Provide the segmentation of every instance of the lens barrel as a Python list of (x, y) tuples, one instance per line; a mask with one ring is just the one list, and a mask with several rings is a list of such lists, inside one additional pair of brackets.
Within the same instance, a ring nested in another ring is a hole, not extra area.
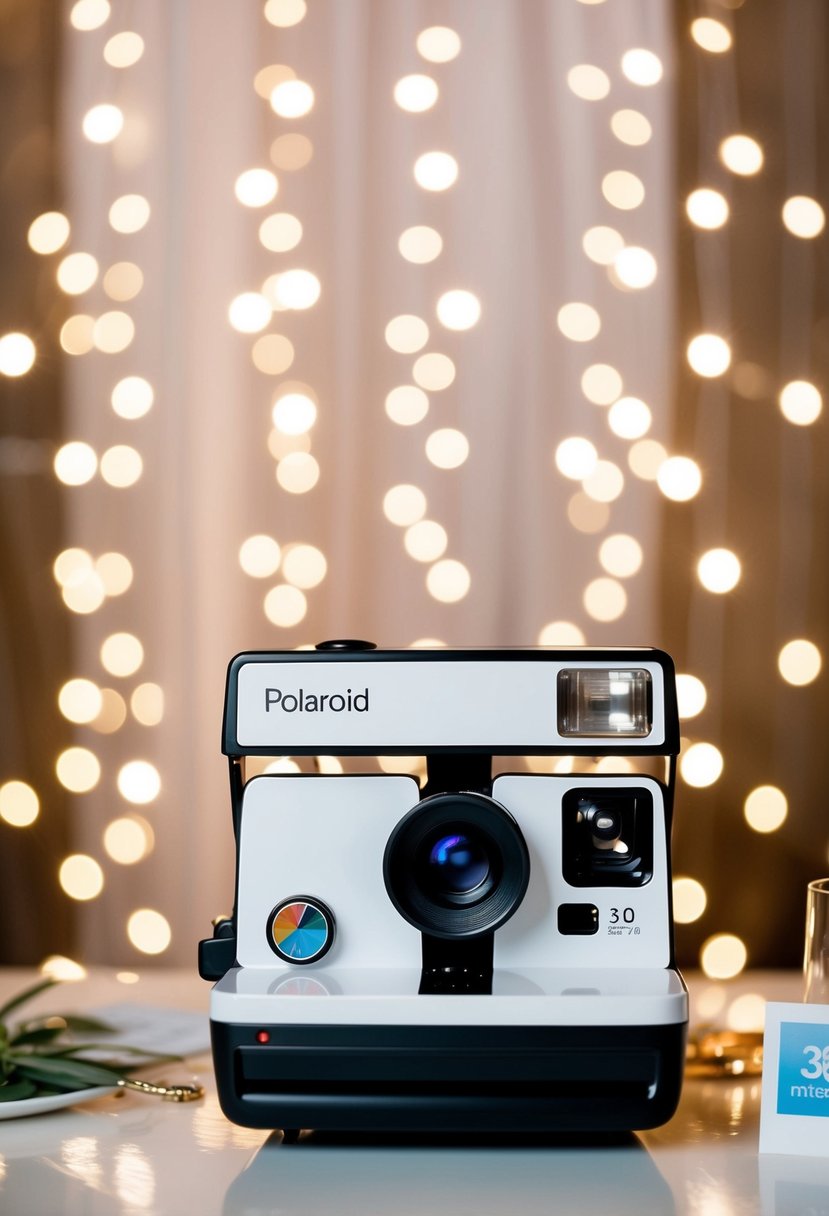
[(513, 914), (523, 899), (529, 880), (529, 854), (518, 824), (506, 809), (490, 797), (481, 794), (462, 792), (431, 795), (418, 804), (396, 825), (386, 845), (383, 867), (386, 890), (397, 911), (420, 932), (443, 938), (471, 937), (493, 932)]

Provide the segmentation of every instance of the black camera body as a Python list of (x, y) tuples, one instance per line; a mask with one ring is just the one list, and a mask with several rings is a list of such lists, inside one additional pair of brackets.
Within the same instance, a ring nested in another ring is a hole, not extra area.
[[(674, 963), (671, 909), (670, 834), (679, 735), (673, 662), (652, 649), (377, 650), (364, 642), (324, 643), (315, 650), (241, 654), (229, 664), (222, 748), (229, 758), (237, 857), (235, 910), (200, 947), (200, 973), (217, 981), (211, 995), (211, 1032), (220, 1103), (230, 1120), (251, 1127), (363, 1131), (615, 1131), (656, 1126), (670, 1118), (679, 1099), (687, 1024), (687, 992)], [(246, 757), (291, 757), (310, 770), (246, 775)], [(423, 774), (377, 772), (377, 756), (387, 771), (390, 757), (422, 759)], [(643, 770), (662, 764), (663, 780)]]

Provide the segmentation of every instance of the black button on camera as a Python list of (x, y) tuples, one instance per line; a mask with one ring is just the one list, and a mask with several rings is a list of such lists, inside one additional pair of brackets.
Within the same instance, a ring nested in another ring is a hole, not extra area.
[(315, 650), (327, 652), (342, 651), (369, 651), (377, 648), (376, 644), (370, 641), (355, 639), (334, 639), (323, 641), (315, 645)]
[(558, 918), (558, 930), (561, 935), (593, 935), (598, 932), (599, 924), (599, 914), (596, 905), (585, 903), (571, 903), (559, 905), (557, 914)]

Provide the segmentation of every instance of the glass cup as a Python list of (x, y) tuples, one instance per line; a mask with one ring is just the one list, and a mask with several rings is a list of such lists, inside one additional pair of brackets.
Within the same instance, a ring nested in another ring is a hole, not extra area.
[(808, 890), (804, 964), (804, 1000), (808, 1003), (829, 1003), (829, 877), (808, 883)]

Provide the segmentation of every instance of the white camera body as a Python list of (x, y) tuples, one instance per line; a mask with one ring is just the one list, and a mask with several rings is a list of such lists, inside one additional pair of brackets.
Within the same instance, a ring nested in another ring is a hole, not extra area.
[[(687, 1022), (687, 992), (673, 964), (669, 844), (678, 726), (672, 662), (659, 651), (378, 651), (350, 643), (313, 651), (241, 655), (229, 667), (223, 748), (230, 757), (237, 849), (236, 906), (199, 953), (202, 976), (219, 979), (211, 995), (211, 1029), (220, 1100), (230, 1119), (247, 1126), (362, 1130), (531, 1131), (644, 1128), (666, 1121), (679, 1099)], [(409, 775), (277, 773), (243, 779), (246, 754), (373, 756), (394, 753), (427, 756), (426, 784)], [(523, 757), (635, 755), (667, 757), (667, 782), (641, 772), (527, 773)]]

